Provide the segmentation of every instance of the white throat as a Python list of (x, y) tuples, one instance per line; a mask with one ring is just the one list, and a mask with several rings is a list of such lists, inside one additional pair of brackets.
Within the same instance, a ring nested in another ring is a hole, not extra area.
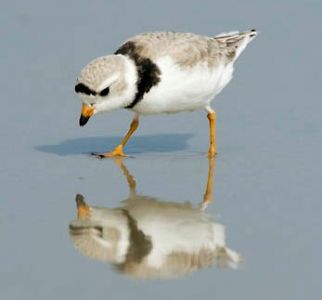
[(133, 101), (137, 92), (137, 88), (138, 74), (137, 67), (132, 59), (127, 56), (123, 55), (118, 55), (120, 56), (124, 59), (125, 67), (125, 73), (124, 71), (125, 81), (127, 85), (127, 86), (125, 90), (124, 98), (126, 99), (126, 105)]

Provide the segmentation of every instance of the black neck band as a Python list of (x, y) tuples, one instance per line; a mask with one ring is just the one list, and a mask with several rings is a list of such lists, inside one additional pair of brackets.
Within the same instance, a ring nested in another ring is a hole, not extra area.
[(128, 222), (128, 226), (130, 231), (129, 240), (129, 246), (126, 258), (126, 261), (135, 262), (140, 263), (144, 257), (145, 257), (151, 252), (152, 248), (152, 243), (151, 238), (145, 235), (138, 227), (137, 222), (130, 214), (126, 209), (122, 209), (123, 214), (126, 216)]
[(131, 109), (138, 103), (143, 99), (145, 93), (149, 92), (152, 87), (158, 84), (160, 80), (160, 76), (161, 72), (157, 65), (153, 63), (151, 59), (140, 56), (138, 49), (134, 42), (129, 41), (120, 47), (114, 54), (120, 54), (129, 56), (134, 62), (137, 68), (138, 79), (137, 82), (137, 91), (135, 96), (133, 100), (124, 108)]

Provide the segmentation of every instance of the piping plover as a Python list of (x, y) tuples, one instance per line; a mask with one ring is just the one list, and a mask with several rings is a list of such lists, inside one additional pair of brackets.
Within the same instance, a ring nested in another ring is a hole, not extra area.
[(215, 221), (203, 211), (212, 200), (211, 192), (212, 178), (214, 170), (214, 157), (209, 162), (209, 168), (207, 184), (205, 195), (201, 205), (195, 207), (191, 202), (165, 201), (155, 197), (144, 196), (136, 192), (136, 181), (121, 160), (118, 164), (127, 180), (129, 188), (129, 197), (118, 207), (114, 208), (90, 206), (86, 204), (82, 195), (78, 194), (76, 198), (77, 206), (77, 218), (70, 223), (70, 237), (75, 247), (83, 254), (93, 259), (110, 263), (119, 271), (130, 276), (142, 278), (170, 278), (181, 277), (199, 269), (215, 266), (237, 268), (242, 260), (241, 255), (228, 247), (225, 240), (225, 226)]
[(144, 33), (129, 39), (112, 55), (96, 58), (82, 69), (75, 85), (75, 91), (80, 97), (83, 104), (79, 124), (84, 127), (90, 117), (98, 112), (109, 111), (120, 108), (125, 108), (135, 113), (129, 130), (119, 145), (113, 151), (97, 155), (101, 157), (125, 156), (123, 149), (130, 137), (137, 128), (139, 123), (139, 116), (146, 114), (173, 113), (203, 109), (207, 112), (210, 129), (210, 145), (208, 153), (209, 157), (213, 157), (216, 152), (216, 140), (215, 136), (216, 114), (210, 105), (215, 96), (228, 84), (232, 77), (234, 63), (249, 42), (257, 35), (256, 30), (243, 32), (232, 32), (211, 37), (203, 36), (191, 33), (165, 32)]

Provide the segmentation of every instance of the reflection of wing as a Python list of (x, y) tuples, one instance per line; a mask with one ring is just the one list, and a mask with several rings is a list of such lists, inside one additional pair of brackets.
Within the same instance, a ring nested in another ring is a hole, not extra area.
[(83, 254), (92, 258), (113, 263), (118, 270), (130, 275), (143, 278), (152, 277), (167, 278), (181, 276), (198, 269), (212, 266), (229, 267), (236, 268), (240, 260), (240, 255), (226, 247), (225, 240), (224, 226), (213, 222), (210, 217), (199, 209), (193, 207), (188, 203), (164, 202), (154, 198), (135, 195), (122, 203), (123, 207), (118, 209), (92, 208), (90, 217), (73, 221), (70, 226), (70, 233), (73, 243)]
[(130, 192), (129, 198), (122, 202), (122, 206), (114, 209), (89, 207), (80, 194), (76, 197), (78, 216), (70, 225), (70, 235), (73, 243), (80, 252), (89, 257), (98, 260), (112, 263), (119, 271), (132, 276), (143, 278), (168, 278), (179, 277), (198, 269), (213, 266), (236, 268), (241, 259), (239, 254), (226, 247), (224, 226), (213, 222), (212, 218), (203, 212), (212, 199), (212, 185), (214, 166), (214, 160), (210, 158), (207, 183), (203, 201), (200, 208), (195, 208), (189, 203), (182, 203), (161, 201), (156, 198), (143, 196), (136, 194), (136, 181), (121, 161), (116, 161), (127, 180)]
[(240, 255), (233, 251), (225, 247), (216, 249), (216, 251), (211, 251), (208, 249), (202, 249), (196, 253), (189, 253), (182, 251), (178, 252), (174, 252), (168, 255), (167, 256), (164, 262), (161, 266), (153, 266), (147, 263), (143, 263), (137, 264), (130, 262), (116, 266), (118, 269), (126, 274), (140, 278), (175, 278), (183, 276), (199, 269), (215, 266), (224, 267), (237, 268), (237, 267), (241, 260)]

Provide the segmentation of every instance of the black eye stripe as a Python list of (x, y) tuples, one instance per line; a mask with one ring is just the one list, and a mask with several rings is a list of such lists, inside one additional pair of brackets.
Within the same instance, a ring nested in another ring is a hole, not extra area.
[(96, 92), (90, 89), (89, 87), (82, 83), (78, 83), (75, 87), (75, 92), (78, 93), (82, 93), (88, 95), (96, 95)]
[(109, 87), (107, 87), (100, 92), (100, 96), (104, 96), (108, 95), (109, 91)]

